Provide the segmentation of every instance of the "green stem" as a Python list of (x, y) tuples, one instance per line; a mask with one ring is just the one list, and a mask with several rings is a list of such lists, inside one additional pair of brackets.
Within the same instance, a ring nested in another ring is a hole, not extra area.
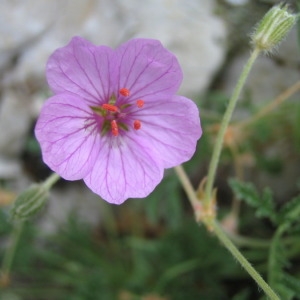
[(200, 202), (199, 201), (196, 194), (194, 189), (187, 175), (182, 166), (183, 165), (177, 165), (179, 166), (174, 167), (174, 169), (184, 189), (193, 208), (194, 210), (198, 203)]
[(213, 222), (213, 230), (216, 235), (224, 245), (239, 262), (242, 266), (256, 282), (270, 299), (273, 300), (280, 300), (280, 299), (266, 282), (261, 276), (252, 266), (230, 240), (223, 231), (217, 222)]
[(2, 265), (1, 277), (1, 281), (5, 283), (5, 282), (9, 281), (9, 275), (16, 250), (22, 231), (23, 231), (24, 223), (23, 221), (22, 221), (15, 224), (13, 230), (11, 237), (11, 241), (10, 246), (6, 249), (3, 260)]
[(222, 149), (224, 137), (229, 123), (235, 107), (240, 95), (242, 89), (244, 85), (250, 71), (254, 63), (260, 52), (260, 50), (256, 48), (252, 53), (242, 72), (240, 77), (234, 90), (231, 98), (229, 101), (227, 108), (220, 126), (220, 129), (217, 136), (215, 145), (213, 151), (212, 157), (210, 163), (209, 168), (205, 190), (205, 194), (204, 205), (208, 206), (212, 199), (213, 185), (216, 173), (217, 167)]
[[(243, 267), (256, 282), (271, 300), (280, 300), (280, 299), (260, 275), (251, 265), (227, 236), (217, 222), (208, 218), (209, 226), (219, 239), (230, 252), (239, 262)], [(195, 210), (195, 208), (193, 204), (198, 202), (196, 197), (195, 192), (182, 166), (175, 167), (175, 169), (184, 189), (186, 192), (190, 202)]]
[(45, 188), (49, 190), (60, 178), (60, 176), (58, 174), (54, 173), (52, 173), (45, 181), (43, 184)]
[[(2, 264), (2, 268), (0, 281), (0, 285), (4, 285), (8, 284), (9, 280), (9, 276), (12, 264), (15, 254), (16, 250), (22, 231), (23, 231), (24, 221), (20, 221), (22, 222), (15, 223), (11, 237), (11, 243), (9, 247), (5, 251), (3, 260)], [(43, 186), (48, 190), (59, 180), (60, 176), (57, 173), (53, 173), (44, 181)]]

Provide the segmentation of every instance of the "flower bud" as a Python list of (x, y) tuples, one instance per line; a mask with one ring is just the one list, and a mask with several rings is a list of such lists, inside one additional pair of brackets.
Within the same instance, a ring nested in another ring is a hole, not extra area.
[(33, 216), (43, 208), (47, 200), (48, 196), (48, 189), (43, 186), (45, 185), (39, 184), (34, 184), (27, 189), (18, 196), (15, 201), (11, 211), (11, 218), (21, 220), (26, 220)]
[(286, 36), (297, 20), (297, 16), (289, 12), (287, 6), (279, 5), (270, 9), (263, 18), (258, 24), (254, 33), (252, 36), (252, 41), (255, 46), (260, 50), (269, 51), (281, 42)]

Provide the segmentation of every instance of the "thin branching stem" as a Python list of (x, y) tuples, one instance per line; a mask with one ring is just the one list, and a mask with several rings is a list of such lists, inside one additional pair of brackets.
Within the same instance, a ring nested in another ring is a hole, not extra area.
[(9, 245), (4, 254), (4, 258), (3, 258), (1, 271), (0, 284), (1, 286), (5, 286), (9, 284), (10, 271), (12, 266), (13, 261), (19, 240), (23, 230), (24, 225), (24, 221), (20, 221), (22, 222), (15, 223), (13, 229), (11, 236), (11, 240)]
[(284, 91), (276, 97), (276, 98), (261, 109), (255, 114), (247, 119), (242, 121), (235, 124), (235, 126), (242, 127), (248, 126), (250, 124), (254, 122), (268, 114), (273, 110), (275, 109), (294, 94), (298, 91), (300, 90), (300, 81), (297, 81), (297, 82)]
[(228, 250), (239, 262), (242, 266), (256, 282), (270, 299), (273, 300), (281, 300), (261, 276), (252, 266), (248, 261), (231, 241), (224, 232), (220, 226), (217, 222), (213, 222), (213, 230), (216, 235), (223, 244)]
[(209, 206), (211, 201), (212, 201), (213, 187), (214, 182), (222, 148), (225, 134), (227, 129), (241, 92), (250, 71), (254, 63), (260, 52), (260, 49), (255, 48), (252, 53), (242, 72), (240, 77), (234, 90), (232, 96), (229, 101), (227, 108), (221, 123), (220, 127), (213, 150), (213, 152), (209, 167), (206, 185), (205, 188), (205, 194), (204, 205)]
[[(3, 257), (1, 272), (0, 281), (0, 285), (4, 286), (10, 283), (9, 282), (10, 273), (12, 265), (15, 255), (16, 251), (23, 229), (24, 225), (24, 221), (20, 221), (15, 223), (14, 224), (13, 230), (11, 236), (11, 240), (10, 244), (6, 250), (4, 254), (4, 259)], [(48, 190), (59, 180), (60, 176), (55, 173), (53, 173), (42, 183), (47, 190)]]
[[(232, 242), (228, 236), (224, 232), (221, 227), (216, 220), (209, 220), (209, 226), (212, 232), (214, 232), (217, 237), (234, 257), (257, 283), (266, 294), (271, 300), (280, 300), (280, 299), (266, 282), (256, 270), (252, 266)], [(193, 208), (195, 210), (199, 201), (196, 196), (195, 190), (193, 188), (191, 183), (182, 166), (175, 167), (175, 169), (184, 189)], [(205, 220), (199, 220), (197, 221), (203, 221), (205, 224)]]

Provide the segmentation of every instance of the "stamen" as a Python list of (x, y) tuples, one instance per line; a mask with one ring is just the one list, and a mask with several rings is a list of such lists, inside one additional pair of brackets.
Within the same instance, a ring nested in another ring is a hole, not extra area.
[(121, 95), (126, 97), (130, 95), (130, 91), (126, 88), (121, 88), (119, 91), (119, 92)]
[(144, 100), (140, 99), (139, 98), (136, 102), (136, 104), (138, 108), (142, 108), (144, 105)]
[(106, 104), (102, 104), (102, 108), (108, 111), (114, 112), (118, 112), (119, 110), (117, 106), (111, 104), (105, 103)]
[(134, 120), (134, 128), (135, 130), (139, 130), (141, 127), (141, 122), (138, 120)]
[(112, 120), (111, 123), (111, 131), (114, 136), (118, 136), (119, 132), (118, 130), (118, 126), (116, 120)]

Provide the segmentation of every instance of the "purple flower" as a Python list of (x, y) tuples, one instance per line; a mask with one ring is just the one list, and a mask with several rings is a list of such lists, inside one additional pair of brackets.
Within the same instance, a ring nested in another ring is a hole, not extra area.
[(146, 197), (162, 179), (164, 168), (170, 168), (190, 159), (195, 152), (196, 144), (202, 133), (200, 123), (199, 112), (194, 102), (184, 97), (175, 95), (182, 80), (182, 72), (175, 56), (163, 47), (159, 41), (150, 39), (132, 39), (114, 50), (105, 46), (96, 46), (81, 37), (74, 37), (68, 45), (55, 51), (47, 62), (47, 80), (54, 94), (43, 106), (35, 128), (35, 134), (41, 146), (44, 162), (54, 171), (67, 180), (83, 179), (88, 187), (94, 192), (110, 203), (120, 204), (130, 197)]

